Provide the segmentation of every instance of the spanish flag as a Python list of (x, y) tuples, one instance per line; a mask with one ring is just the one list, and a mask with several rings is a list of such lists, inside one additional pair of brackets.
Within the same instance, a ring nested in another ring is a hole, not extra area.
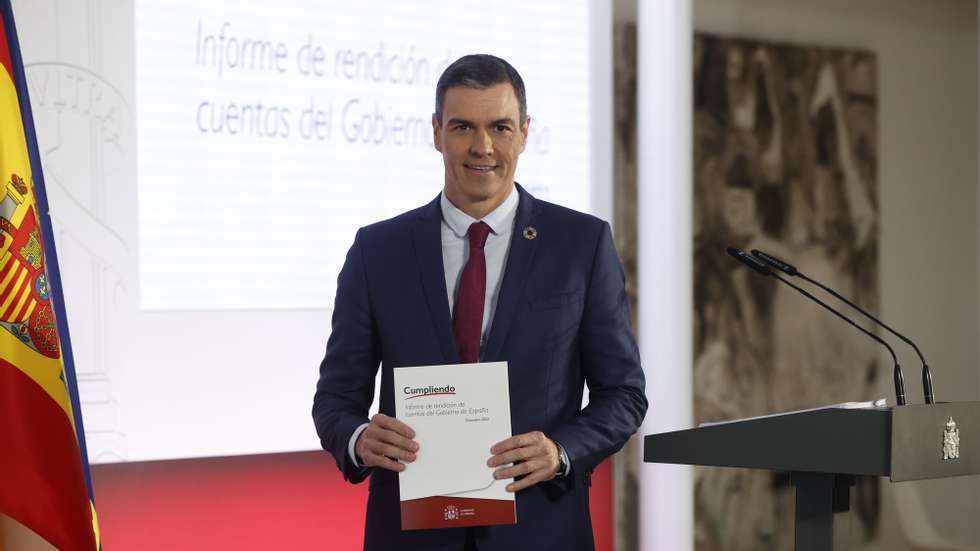
[(9, 0), (0, 0), (0, 205), (0, 551), (54, 547), (62, 551), (93, 551), (100, 548), (81, 420), (53, 240), (23, 68)]

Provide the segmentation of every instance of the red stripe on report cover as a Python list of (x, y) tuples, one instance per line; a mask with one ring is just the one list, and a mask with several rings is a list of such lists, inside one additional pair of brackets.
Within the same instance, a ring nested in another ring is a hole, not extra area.
[(32, 529), (62, 551), (92, 551), (93, 547), (90, 510), (74, 430), (63, 410), (36, 382), (6, 360), (0, 359), (0, 472), (0, 510)]
[[(97, 494), (103, 545), (108, 550), (171, 551), (213, 551), (217, 549), (234, 549), (238, 551), (267, 551), (271, 549), (356, 551), (362, 548), (368, 483), (352, 485), (344, 480), (328, 453), (317, 451), (282, 454), (94, 465), (92, 471)], [(596, 551), (613, 551), (612, 478), (611, 463), (608, 459), (595, 470), (590, 494)]]
[(461, 498), (446, 496), (434, 496), (426, 498), (402, 501), (400, 505), (402, 530), (407, 530), (512, 524), (516, 523), (516, 503), (512, 500)]

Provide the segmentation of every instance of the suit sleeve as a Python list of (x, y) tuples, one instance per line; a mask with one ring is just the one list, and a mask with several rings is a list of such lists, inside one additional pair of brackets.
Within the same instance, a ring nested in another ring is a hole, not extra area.
[(367, 414), (373, 399), (375, 378), (380, 360), (379, 341), (371, 306), (363, 253), (363, 230), (359, 230), (338, 278), (337, 291), (332, 319), (332, 330), (327, 343), (325, 356), (320, 365), (312, 412), (314, 423), (323, 448), (332, 454), (345, 479), (357, 483), (367, 477), (370, 470), (356, 467), (348, 454), (348, 443), (357, 427), (368, 421)]
[(553, 429), (549, 436), (563, 446), (571, 462), (571, 473), (589, 474), (602, 460), (620, 449), (641, 424), (648, 406), (645, 394), (645, 379), (631, 326), (629, 305), (625, 289), (625, 276), (614, 246), (609, 225), (603, 223), (597, 243), (586, 293), (583, 316), (580, 327), (581, 363), (589, 393), (589, 404), (574, 419)]

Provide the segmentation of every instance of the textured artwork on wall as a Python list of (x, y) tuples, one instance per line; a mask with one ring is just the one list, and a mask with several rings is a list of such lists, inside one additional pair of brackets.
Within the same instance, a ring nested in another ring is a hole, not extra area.
[[(724, 253), (726, 246), (767, 251), (789, 261), (811, 277), (826, 284), (873, 312), (878, 310), (878, 101), (876, 56), (866, 51), (794, 46), (698, 34), (694, 38), (694, 326), (694, 401), (696, 422), (719, 421), (847, 401), (874, 399), (880, 349), (864, 336), (775, 280), (751, 273)], [(792, 549), (793, 492), (786, 478), (763, 472), (738, 469), (698, 468), (696, 478), (696, 547), (699, 551)], [(873, 539), (879, 508), (878, 480), (866, 478), (852, 491), (856, 538)]]

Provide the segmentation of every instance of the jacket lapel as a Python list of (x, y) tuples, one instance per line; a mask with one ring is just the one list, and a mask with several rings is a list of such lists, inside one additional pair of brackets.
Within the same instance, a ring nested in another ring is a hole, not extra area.
[(524, 290), (531, 267), (538, 239), (525, 239), (524, 230), (534, 222), (535, 210), (535, 199), (519, 185), (515, 184), (520, 196), (511, 242), (500, 291), (493, 317), (489, 338), (483, 353), (482, 361), (497, 361), (503, 344), (506, 339), (513, 318), (523, 302)]
[(425, 297), (439, 343), (445, 362), (449, 364), (459, 363), (459, 357), (455, 344), (448, 301), (444, 267), (442, 255), (441, 232), (441, 217), (440, 199), (438, 195), (435, 200), (425, 207), (413, 229), (413, 240)]

